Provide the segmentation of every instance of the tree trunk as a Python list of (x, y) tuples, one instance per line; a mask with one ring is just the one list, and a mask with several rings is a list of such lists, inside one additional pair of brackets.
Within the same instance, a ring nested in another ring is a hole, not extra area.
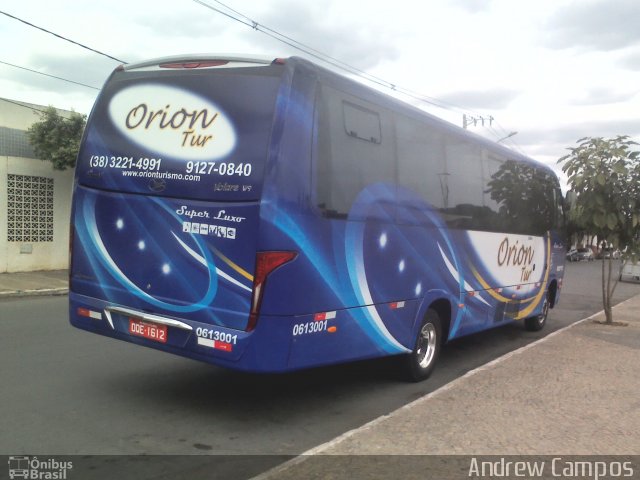
[[(610, 258), (602, 260), (602, 290), (603, 306), (606, 320), (606, 324), (613, 324), (612, 301), (613, 294), (617, 285), (617, 279), (612, 283), (612, 258), (613, 254), (611, 253)], [(607, 263), (608, 268), (605, 272), (605, 263)]]
[(606, 324), (610, 324), (613, 322), (612, 313), (610, 294), (610, 278), (611, 268), (608, 269), (608, 272), (605, 271), (605, 267), (606, 259), (602, 259), (602, 295), (603, 307), (605, 315), (606, 320)]

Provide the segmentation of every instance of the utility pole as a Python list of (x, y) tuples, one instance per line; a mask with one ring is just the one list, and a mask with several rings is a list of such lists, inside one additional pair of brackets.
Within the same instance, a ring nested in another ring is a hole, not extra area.
[(485, 116), (475, 116), (463, 114), (463, 128), (465, 129), (473, 123), (474, 128), (480, 122), (483, 127), (485, 126), (485, 122), (489, 122), (488, 123), (491, 127), (494, 120), (494, 116), (483, 117)]

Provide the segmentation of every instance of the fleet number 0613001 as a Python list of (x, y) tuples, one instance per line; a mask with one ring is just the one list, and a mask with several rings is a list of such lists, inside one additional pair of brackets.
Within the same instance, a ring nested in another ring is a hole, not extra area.
[(199, 327), (196, 330), (196, 336), (234, 345), (236, 345), (238, 337), (236, 334), (227, 333), (216, 330)]

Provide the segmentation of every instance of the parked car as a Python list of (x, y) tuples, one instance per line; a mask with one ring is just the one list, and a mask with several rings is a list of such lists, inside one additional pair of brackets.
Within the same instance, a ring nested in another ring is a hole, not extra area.
[(636, 263), (634, 264), (630, 261), (625, 264), (623, 269), (621, 271), (619, 279), (622, 281), (635, 282), (640, 282), (640, 263)]
[(606, 247), (608, 248), (604, 248), (600, 251), (599, 258), (610, 259), (608, 258), (618, 259), (621, 255), (619, 250), (618, 249), (614, 249), (610, 247)]
[(572, 248), (567, 252), (566, 256), (566, 260), (567, 260), (570, 262), (578, 261), (578, 252), (576, 248)]
[(579, 261), (584, 260), (589, 261), (593, 261), (594, 259), (594, 255), (592, 250), (588, 248), (580, 248), (578, 249), (577, 250), (577, 260)]

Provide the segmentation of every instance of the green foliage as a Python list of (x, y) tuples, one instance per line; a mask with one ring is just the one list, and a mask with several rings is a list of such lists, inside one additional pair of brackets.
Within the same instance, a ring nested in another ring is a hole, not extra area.
[(557, 214), (554, 199), (549, 194), (549, 185), (555, 185), (555, 179), (529, 165), (510, 160), (506, 160), (492, 176), (485, 193), (489, 193), (491, 197), (499, 206), (501, 216), (507, 219), (513, 225), (517, 225), (524, 231), (536, 231), (540, 225), (547, 225)]
[(73, 112), (69, 118), (61, 117), (55, 108), (50, 106), (41, 115), (41, 120), (33, 124), (27, 132), (30, 141), (38, 158), (47, 161), (51, 161), (55, 170), (64, 170), (69, 167), (74, 168), (84, 127), (86, 123), (86, 116)]
[[(577, 147), (569, 148), (570, 153), (558, 160), (568, 177), (568, 183), (575, 196), (569, 218), (576, 230), (597, 235), (601, 245), (606, 246), (612, 245), (624, 252), (625, 262), (635, 258), (640, 248), (640, 152), (632, 149), (637, 143), (630, 140), (627, 135), (608, 139), (597, 137), (579, 139)], [(602, 277), (603, 303), (608, 324), (612, 321), (612, 298), (618, 279), (612, 280), (612, 262), (610, 257), (607, 271), (603, 260)]]
[(558, 162), (563, 164), (562, 169), (567, 174), (569, 186), (576, 195), (576, 199), (569, 217), (582, 229), (596, 235), (600, 239), (622, 248), (631, 245), (640, 232), (640, 152), (630, 149), (638, 143), (630, 140), (628, 136), (618, 136), (610, 139), (597, 138), (584, 138), (578, 141), (578, 147), (568, 149), (571, 153), (561, 158)]

